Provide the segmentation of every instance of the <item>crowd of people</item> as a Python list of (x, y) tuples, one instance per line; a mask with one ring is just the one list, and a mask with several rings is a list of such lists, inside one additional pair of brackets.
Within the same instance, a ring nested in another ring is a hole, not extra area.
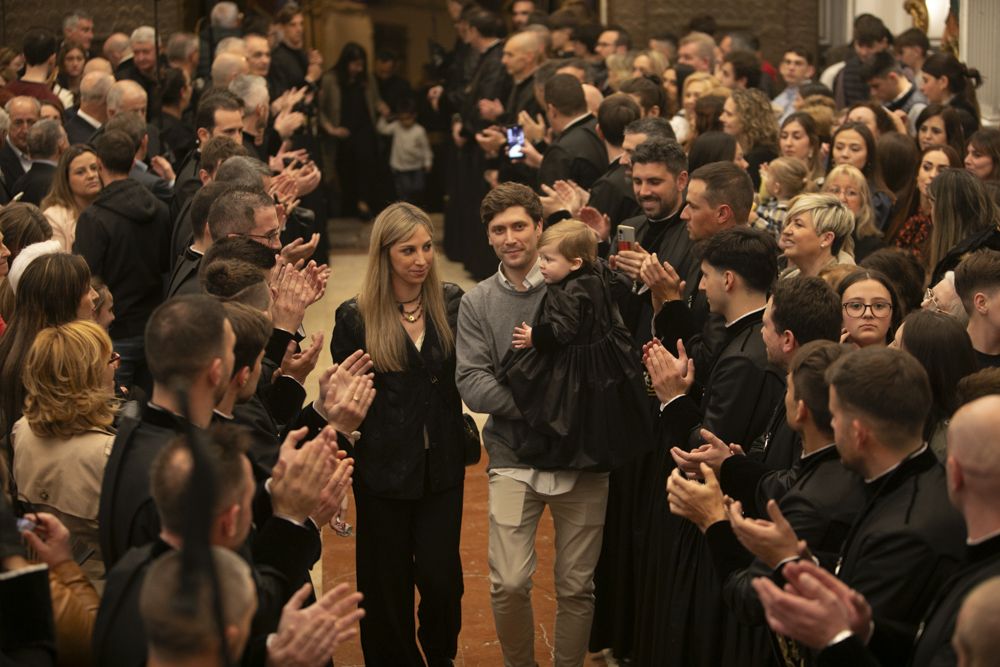
[[(303, 12), (290, 2), (272, 18), (241, 14), (235, 2), (217, 2), (200, 32), (159, 35), (148, 25), (108, 36), (98, 51), (93, 18), (81, 9), (66, 16), (60, 31), (25, 29), (18, 47), (0, 50), (0, 423), (2, 434), (0, 525), (0, 658), (9, 665), (325, 665), (338, 644), (358, 633), (366, 665), (451, 666), (458, 655), (464, 585), (460, 552), (465, 473), (487, 451), (489, 593), (499, 648), (508, 667), (536, 665), (532, 595), (538, 521), (548, 506), (555, 526), (555, 665), (578, 666), (598, 651), (611, 663), (645, 665), (983, 665), (995, 660), (1000, 629), (1000, 214), (1000, 130), (980, 126), (977, 72), (912, 29), (894, 37), (872, 14), (856, 17), (851, 45), (820, 60), (811, 47), (788, 45), (777, 68), (765, 61), (754, 34), (718, 31), (711, 17), (696, 18), (681, 36), (658, 31), (641, 50), (622, 26), (600, 24), (574, 0), (549, 13), (533, 0), (514, 0), (502, 13), (462, 0), (448, 1), (458, 38), (453, 50), (436, 49), (417, 89), (397, 73), (398, 55), (349, 42), (332, 68), (306, 44)], [(303, 330), (304, 313), (322, 301), (329, 280), (326, 222), (336, 212), (372, 221), (366, 269), (356, 296), (337, 307), (331, 332)], [(357, 592), (343, 584), (314, 595), (309, 582), (325, 528), (355, 540)], [(468, 291), (441, 279), (436, 253), (441, 250), (481, 281)], [(444, 212), (444, 248), (435, 246), (434, 209)], [(463, 408), (488, 416), (481, 433)], [(327, 340), (334, 364), (316, 368)]]

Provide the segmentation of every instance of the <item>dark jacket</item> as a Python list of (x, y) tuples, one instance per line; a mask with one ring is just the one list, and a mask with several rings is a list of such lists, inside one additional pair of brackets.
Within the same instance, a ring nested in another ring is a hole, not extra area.
[(115, 299), (116, 318), (110, 328), (112, 340), (142, 335), (148, 317), (163, 300), (164, 277), (169, 269), (169, 246), (170, 224), (167, 206), (136, 181), (131, 178), (111, 183), (100, 192), (94, 202), (83, 211), (78, 219), (74, 251), (86, 259), (92, 273), (104, 279)]
[[(56, 630), (54, 626), (52, 602), (48, 569), (42, 569), (9, 576), (0, 581), (0, 664), (4, 667), (50, 667), (56, 664)], [(4, 519), (9, 520), (10, 516), (4, 512)]]
[(155, 76), (151, 78), (140, 72), (133, 59), (129, 58), (120, 63), (115, 73), (116, 80), (131, 80), (141, 85), (146, 92), (148, 101), (147, 118), (153, 120), (159, 119), (160, 114), (160, 108), (159, 104), (160, 96), (160, 86)]
[(143, 408), (141, 419), (125, 416), (121, 420), (105, 471), (101, 492), (98, 516), (101, 551), (108, 571), (130, 548), (146, 545), (156, 539), (160, 531), (160, 521), (150, 491), (150, 468), (156, 456), (173, 438), (184, 433), (186, 429), (180, 418), (158, 407), (147, 405)]
[(964, 257), (971, 253), (985, 248), (1000, 251), (1000, 229), (993, 227), (978, 232), (962, 240), (945, 255), (934, 269), (930, 285), (935, 285), (943, 279), (946, 272), (955, 269)]
[(764, 431), (778, 401), (782, 400), (784, 391), (783, 377), (768, 363), (761, 333), (762, 323), (762, 310), (745, 315), (726, 329), (724, 343), (711, 369), (700, 405), (689, 395), (682, 396), (670, 402), (662, 411), (660, 419), (667, 424), (672, 440), (683, 448), (700, 446), (703, 441), (698, 431), (700, 426), (709, 430), (725, 442), (745, 443)]
[(201, 294), (203, 291), (198, 274), (203, 255), (195, 252), (188, 248), (174, 266), (168, 283), (165, 298), (169, 299), (173, 297), (188, 294)]
[(91, 138), (99, 128), (94, 126), (79, 116), (76, 109), (72, 109), (65, 112), (64, 117), (64, 126), (70, 144), (85, 144), (90, 142)]
[[(456, 361), (454, 349), (445, 357), (432, 320), (425, 315), (425, 339), (419, 352), (407, 337), (408, 367), (402, 372), (375, 372), (376, 397), (360, 429), (361, 439), (349, 453), (355, 460), (354, 487), (368, 494), (389, 498), (413, 499), (455, 487), (464, 481), (463, 426), (461, 400), (455, 383)], [(355, 298), (342, 304), (337, 310), (331, 348), (332, 359), (339, 363), (356, 350), (365, 348), (364, 323)], [(458, 312), (463, 292), (457, 285), (444, 283), (445, 312), (454, 337)], [(428, 445), (425, 449), (425, 431)]]
[[(844, 467), (835, 446), (831, 446), (806, 458), (798, 469), (797, 477), (789, 490), (780, 500), (779, 507), (799, 538), (807, 543), (812, 553), (825, 568), (832, 568), (850, 527), (866, 502), (861, 478)], [(720, 522), (710, 527), (706, 534), (718, 573), (723, 583), (723, 598), (743, 623), (758, 625), (765, 622), (762, 606), (750, 583), (757, 577), (768, 577), (772, 575), (772, 569), (756, 558), (741, 568), (732, 555), (743, 549), (729, 547), (736, 544), (729, 522)]]
[(9, 139), (0, 148), (0, 169), (3, 173), (7, 184), (8, 194), (12, 196), (17, 193), (11, 191), (15, 182), (25, 174), (19, 158), (9, 144)]
[(471, 138), (476, 133), (493, 123), (483, 119), (479, 112), (478, 104), (481, 99), (506, 101), (512, 86), (512, 81), (501, 61), (503, 46), (502, 39), (486, 50), (479, 58), (475, 71), (463, 97), (461, 111), (463, 123), (463, 134)]
[(162, 113), (159, 125), (161, 142), (165, 156), (175, 168), (179, 167), (181, 162), (197, 146), (197, 135), (195, 129), (186, 123), (166, 113)]
[(43, 198), (49, 193), (56, 170), (54, 165), (38, 161), (34, 161), (29, 171), (16, 181), (11, 188), (13, 195), (23, 191), (21, 202), (33, 204), (37, 207)]
[(965, 553), (965, 528), (961, 517), (949, 502), (944, 469), (928, 446), (921, 452), (905, 460), (884, 478), (867, 484), (868, 503), (853, 526), (842, 550), (838, 575), (844, 582), (865, 595), (876, 617), (899, 625), (912, 633), (942, 586), (957, 569)]
[(635, 198), (631, 181), (626, 178), (626, 167), (621, 163), (620, 158), (616, 158), (593, 184), (590, 191), (588, 205), (609, 216), (611, 223), (611, 239), (615, 239), (617, 227), (626, 220), (640, 215), (642, 210)]
[(173, 196), (173, 188), (167, 181), (158, 175), (148, 167), (144, 169), (136, 164), (134, 164), (128, 176), (140, 183), (165, 204), (169, 206)]
[(597, 120), (593, 115), (589, 114), (566, 127), (545, 153), (539, 169), (539, 184), (551, 186), (558, 180), (572, 180), (585, 189), (590, 189), (596, 180), (607, 170), (609, 163), (606, 146), (596, 131)]
[(308, 56), (303, 50), (290, 48), (283, 42), (272, 50), (272, 58), (268, 74), (268, 82), (271, 99), (275, 99), (289, 89), (301, 87), (306, 84), (305, 78), (308, 67)]

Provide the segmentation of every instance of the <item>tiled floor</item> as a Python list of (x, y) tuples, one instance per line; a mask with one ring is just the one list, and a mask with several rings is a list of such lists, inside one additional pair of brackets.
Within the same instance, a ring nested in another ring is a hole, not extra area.
[[(456, 665), (489, 667), (503, 665), (490, 611), (487, 554), (487, 485), (484, 454), (482, 463), (467, 470), (461, 551), (464, 573), (463, 624)], [(331, 276), (325, 299), (307, 312), (305, 325), (307, 332), (324, 331), (325, 337), (319, 369), (330, 363), (328, 344), (336, 306), (355, 295), (366, 264), (366, 258), (360, 245), (367, 242), (367, 225), (337, 221), (332, 239)], [(552, 665), (551, 646), (555, 608), (553, 581), (553, 536), (551, 518), (545, 513), (537, 536), (538, 562), (533, 595), (536, 632), (536, 659), (541, 666)], [(322, 564), (313, 575), (317, 588), (324, 589), (343, 581), (355, 583), (354, 542), (352, 538), (340, 538), (327, 531), (325, 535)], [(454, 282), (467, 289), (474, 285), (460, 265), (450, 261), (440, 252), (436, 260), (444, 280)], [(335, 654), (335, 663), (342, 667), (364, 664), (359, 642), (355, 640), (340, 647)], [(313, 395), (317, 387), (314, 378), (309, 388)], [(485, 418), (477, 415), (481, 423)], [(353, 509), (349, 521), (353, 522)]]

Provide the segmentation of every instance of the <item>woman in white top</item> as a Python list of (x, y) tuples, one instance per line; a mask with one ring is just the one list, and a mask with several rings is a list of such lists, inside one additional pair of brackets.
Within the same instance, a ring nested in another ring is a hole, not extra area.
[(61, 243), (65, 252), (72, 252), (77, 220), (82, 210), (91, 204), (100, 192), (103, 186), (99, 173), (96, 153), (91, 147), (83, 145), (73, 145), (63, 153), (58, 164), (50, 192), (42, 201), (40, 207), (53, 228), (53, 238)]

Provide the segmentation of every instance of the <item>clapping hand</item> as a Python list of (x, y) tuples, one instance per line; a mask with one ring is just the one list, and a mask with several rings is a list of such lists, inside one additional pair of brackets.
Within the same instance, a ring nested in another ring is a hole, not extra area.
[(734, 532), (741, 544), (769, 567), (775, 568), (783, 561), (794, 558), (807, 551), (806, 543), (799, 541), (796, 534), (781, 512), (776, 501), (768, 500), (767, 511), (771, 521), (743, 517), (741, 502), (736, 501), (728, 507), (728, 516)]
[(524, 349), (532, 347), (532, 339), (531, 335), (532, 329), (526, 322), (522, 322), (521, 325), (516, 326), (513, 333), (513, 339), (512, 346), (516, 349)]
[(323, 340), (323, 332), (314, 332), (311, 337), (311, 343), (309, 347), (298, 350), (295, 341), (289, 342), (279, 368), (276, 371), (276, 375), (285, 375), (293, 378), (300, 384), (304, 385), (306, 380), (317, 364)]
[(333, 472), (336, 451), (323, 433), (298, 448), (298, 444), (306, 436), (308, 429), (304, 427), (289, 433), (279, 451), (279, 459), (272, 472), (270, 492), (274, 514), (301, 524), (313, 513), (318, 505), (322, 491)]
[(784, 591), (768, 578), (760, 577), (751, 582), (764, 608), (768, 623), (774, 631), (818, 650), (828, 646), (835, 636), (846, 630), (853, 632), (865, 643), (869, 640), (872, 627), (872, 610), (864, 596), (809, 560), (787, 563), (782, 573), (787, 582)]
[(301, 262), (305, 262), (308, 258), (312, 257), (319, 242), (319, 233), (314, 233), (308, 241), (298, 237), (281, 249), (281, 256), (292, 265), (297, 265)]
[(688, 358), (682, 340), (677, 341), (678, 357), (673, 355), (656, 339), (644, 347), (644, 363), (649, 374), (655, 392), (661, 403), (665, 403), (679, 396), (687, 393), (694, 380), (694, 361)]
[(701, 470), (700, 466), (707, 464), (717, 475), (721, 469), (722, 462), (735, 453), (734, 449), (735, 445), (727, 445), (707, 429), (700, 429), (700, 434), (706, 443), (689, 452), (676, 446), (671, 449), (671, 454), (678, 468), (689, 475), (698, 475)]
[(705, 483), (686, 479), (680, 470), (676, 469), (672, 472), (667, 482), (668, 501), (671, 513), (686, 518), (695, 524), (703, 533), (714, 523), (726, 520), (725, 501), (717, 479), (711, 468), (702, 464), (700, 473), (704, 476)]
[(686, 285), (669, 262), (665, 261), (661, 264), (656, 254), (652, 253), (645, 256), (640, 265), (639, 272), (639, 279), (650, 288), (652, 303), (655, 312), (659, 312), (664, 302), (680, 300), (683, 295)]
[(276, 634), (267, 647), (267, 667), (316, 667), (330, 664), (334, 648), (357, 634), (356, 624), (365, 614), (358, 606), (363, 596), (357, 592), (351, 593), (348, 584), (340, 584), (325, 594), (309, 607), (302, 608), (312, 588), (310, 584), (304, 584), (288, 601), (283, 608)]
[(634, 243), (631, 250), (621, 250), (614, 256), (615, 260), (615, 264), (614, 268), (623, 272), (633, 281), (641, 280), (640, 271), (643, 263), (650, 254), (638, 243)]
[(577, 218), (591, 229), (597, 236), (599, 241), (608, 241), (610, 237), (611, 227), (611, 222), (609, 216), (590, 206), (582, 206), (577, 213)]

